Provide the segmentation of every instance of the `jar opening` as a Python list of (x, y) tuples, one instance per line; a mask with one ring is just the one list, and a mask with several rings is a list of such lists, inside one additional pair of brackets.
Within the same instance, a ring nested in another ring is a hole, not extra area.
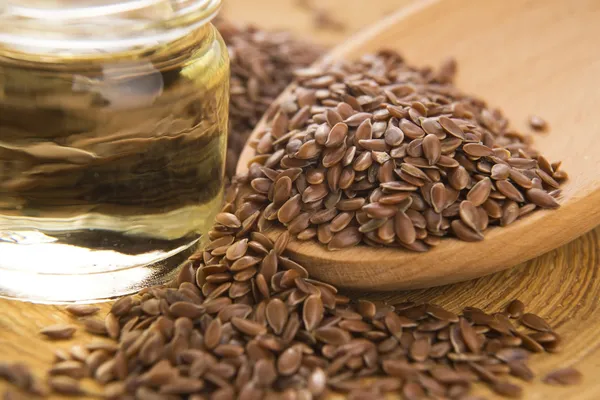
[(64, 0), (60, 1), (44, 0), (9, 0), (0, 3), (0, 46), (13, 51), (28, 53), (60, 55), (74, 55), (108, 53), (155, 46), (176, 40), (207, 23), (215, 17), (221, 5), (221, 0)]

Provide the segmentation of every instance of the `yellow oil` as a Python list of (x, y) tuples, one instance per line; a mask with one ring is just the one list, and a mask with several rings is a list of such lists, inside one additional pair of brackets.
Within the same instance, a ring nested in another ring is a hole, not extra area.
[(162, 262), (184, 250), (188, 251), (209, 228), (221, 202), (226, 148), (229, 68), (226, 48), (213, 26), (209, 24), (182, 39), (155, 47), (107, 54), (100, 49), (92, 54), (37, 55), (0, 47), (0, 255), (0, 282), (3, 270), (66, 274), (84, 274), (119, 270)]

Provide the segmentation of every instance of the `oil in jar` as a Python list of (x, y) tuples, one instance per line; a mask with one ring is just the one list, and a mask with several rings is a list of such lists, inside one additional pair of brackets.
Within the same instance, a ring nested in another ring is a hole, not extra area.
[[(105, 54), (63, 56), (20, 54), (0, 48), (0, 273), (0, 294), (20, 298), (19, 290), (30, 291), (31, 282), (19, 284), (25, 273), (70, 276), (98, 274), (109, 282), (119, 280), (118, 295), (146, 284), (145, 280), (167, 275), (172, 268), (165, 268), (165, 263), (179, 263), (196, 248), (200, 236), (208, 230), (221, 204), (227, 131), (228, 85), (229, 69), (225, 46), (213, 26), (209, 24), (180, 40), (153, 48)], [(92, 298), (89, 293), (78, 293), (84, 289), (71, 288), (65, 299)], [(61, 286), (79, 286), (77, 279), (63, 280)], [(2, 284), (12, 289), (10, 293), (2, 292)], [(143, 272), (135, 269), (146, 266)]]

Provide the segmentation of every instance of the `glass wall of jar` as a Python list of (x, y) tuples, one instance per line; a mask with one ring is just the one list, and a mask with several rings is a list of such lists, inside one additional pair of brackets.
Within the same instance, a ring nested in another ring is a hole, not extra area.
[(227, 130), (229, 69), (226, 46), (210, 21), (216, 14), (222, 0), (10, 0), (0, 3), (0, 296), (43, 302), (91, 301), (134, 292), (142, 287), (167, 281), (199, 244), (199, 237), (208, 231), (222, 198)]

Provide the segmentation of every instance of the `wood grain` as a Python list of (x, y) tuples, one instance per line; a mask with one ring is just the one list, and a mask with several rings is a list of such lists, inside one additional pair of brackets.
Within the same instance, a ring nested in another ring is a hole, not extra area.
[[(371, 0), (367, 7), (364, 0), (243, 0), (224, 0), (224, 13), (233, 20), (254, 24), (269, 29), (279, 29), (291, 31), (300, 36), (308, 36), (316, 42), (326, 45), (338, 44), (347, 38), (349, 34), (364, 28), (396, 11), (415, 0)], [(343, 24), (344, 29), (340, 30), (321, 28), (316, 24), (316, 14), (320, 9), (337, 21)], [(302, 4), (310, 5), (311, 10)]]
[[(516, 129), (527, 133), (528, 114), (539, 114), (549, 121), (551, 133), (535, 136), (535, 147), (551, 161), (561, 160), (570, 178), (561, 188), (560, 209), (537, 211), (506, 227), (487, 229), (484, 241), (473, 243), (448, 239), (426, 253), (409, 252), (402, 249), (359, 246), (332, 253), (315, 241), (292, 241), (289, 248), (295, 259), (305, 265), (312, 276), (344, 288), (390, 290), (419, 288), (452, 283), (485, 275), (505, 269), (551, 250), (600, 225), (600, 121), (597, 117), (597, 106), (600, 102), (600, 53), (594, 51), (596, 38), (600, 36), (600, 2), (582, 1), (577, 8), (562, 0), (539, 0), (524, 2), (519, 0), (476, 2), (469, 0), (423, 0), (401, 10), (334, 48), (324, 60), (351, 59), (383, 49), (397, 49), (414, 65), (439, 65), (445, 58), (454, 57), (458, 62), (458, 87), (483, 99), (492, 107), (500, 107)], [(238, 163), (238, 173), (245, 172), (255, 150), (246, 145)], [(256, 127), (250, 140), (266, 129), (264, 119)], [(275, 228), (272, 237), (279, 236)]]
[[(584, 373), (584, 383), (574, 388), (559, 388), (542, 384), (537, 378), (533, 384), (525, 384), (525, 399), (538, 400), (568, 399), (595, 400), (600, 398), (600, 383), (597, 378), (600, 373), (600, 280), (598, 276), (600, 264), (600, 232), (599, 228), (566, 245), (513, 269), (471, 281), (429, 289), (366, 295), (371, 298), (393, 301), (411, 300), (435, 302), (456, 311), (468, 304), (490, 310), (499, 310), (511, 299), (518, 298), (529, 304), (529, 309), (547, 318), (565, 339), (564, 351), (558, 354), (533, 356), (531, 367), (540, 376), (559, 366), (574, 365)], [(42, 338), (37, 332), (40, 328), (55, 323), (75, 321), (60, 307), (16, 302), (0, 299), (0, 360), (25, 362), (32, 366), (36, 375), (42, 377), (52, 359), (52, 349), (57, 347), (68, 349), (73, 343), (87, 343), (98, 339), (78, 330), (74, 340), (67, 342), (51, 342)], [(291, 0), (228, 0), (226, 12), (235, 11), (236, 15), (242, 15), (248, 20), (274, 27), (279, 20), (279, 27), (296, 26), (296, 15)], [(396, 0), (371, 0), (367, 12), (350, 6), (338, 8), (338, 16), (347, 20), (351, 29), (360, 27), (361, 18), (353, 19), (360, 13), (377, 17), (374, 8), (383, 13), (409, 2)], [(332, 43), (328, 33), (314, 32), (307, 22), (296, 30), (324, 43)], [(273, 5), (277, 10), (292, 10), (278, 16), (262, 17), (258, 10), (258, 6)], [(489, 399), (498, 399), (485, 388), (478, 388), (478, 392)], [(110, 304), (103, 303), (99, 315), (104, 315)], [(363, 1), (347, 0), (344, 4), (361, 5)], [(9, 387), (4, 382), (0, 382), (0, 394)], [(85, 386), (93, 391), (98, 388), (88, 382)], [(352, 292), (351, 297), (359, 296), (359, 292)], [(53, 395), (52, 399), (64, 399)], [(342, 2), (331, 0), (332, 4)]]

